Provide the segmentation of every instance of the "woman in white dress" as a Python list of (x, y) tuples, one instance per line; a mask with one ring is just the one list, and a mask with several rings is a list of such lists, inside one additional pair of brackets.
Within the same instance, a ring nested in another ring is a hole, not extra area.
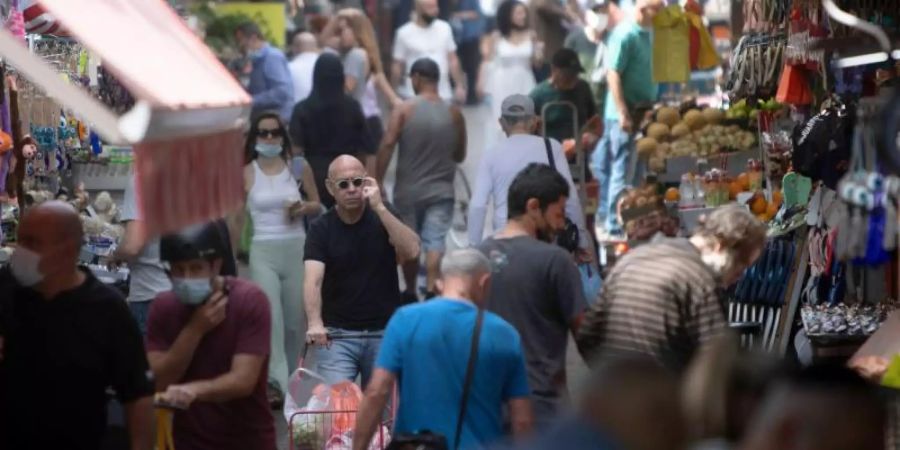
[[(505, 98), (514, 94), (528, 95), (536, 84), (533, 67), (539, 66), (543, 58), (542, 54), (543, 44), (537, 40), (536, 35), (530, 28), (529, 13), (527, 6), (518, 0), (506, 0), (498, 7), (496, 15), (497, 31), (483, 41), (482, 51), (483, 55), (478, 84), (479, 94), (490, 96), (493, 127), (489, 127), (488, 146), (496, 141), (496, 136), (502, 136), (498, 120), (500, 116), (500, 106)], [(491, 134), (496, 135), (491, 140)]]

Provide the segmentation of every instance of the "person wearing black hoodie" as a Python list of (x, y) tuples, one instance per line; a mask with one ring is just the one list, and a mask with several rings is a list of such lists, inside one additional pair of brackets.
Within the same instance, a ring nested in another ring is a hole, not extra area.
[(290, 122), (289, 132), (295, 145), (295, 152), (304, 155), (312, 168), (323, 205), (330, 209), (334, 204), (334, 199), (328, 192), (325, 185), (329, 164), (340, 154), (354, 154), (364, 161), (372, 161), (367, 166), (368, 173), (374, 174), (374, 154), (375, 148), (368, 133), (364, 116), (360, 104), (344, 91), (344, 75), (342, 62), (338, 56), (326, 52), (319, 57), (314, 67), (312, 92), (309, 97), (295, 106)]

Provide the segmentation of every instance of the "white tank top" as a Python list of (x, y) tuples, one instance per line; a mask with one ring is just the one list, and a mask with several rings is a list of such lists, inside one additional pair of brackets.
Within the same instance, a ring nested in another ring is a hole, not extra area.
[(290, 202), (300, 200), (299, 186), (287, 167), (277, 175), (272, 176), (266, 175), (254, 160), (252, 164), (254, 171), (254, 182), (248, 195), (247, 207), (253, 222), (253, 241), (259, 241), (298, 238), (306, 236), (302, 220), (298, 218), (293, 222), (288, 222), (285, 206)]

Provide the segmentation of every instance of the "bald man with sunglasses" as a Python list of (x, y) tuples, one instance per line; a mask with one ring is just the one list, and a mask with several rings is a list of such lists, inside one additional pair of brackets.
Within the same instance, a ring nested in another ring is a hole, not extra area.
[(400, 221), (385, 205), (375, 179), (368, 176), (362, 163), (352, 156), (342, 155), (330, 163), (326, 187), (335, 200), (335, 207), (310, 224), (304, 254), (305, 268), (304, 299), (308, 322), (307, 343), (313, 345), (313, 353), (317, 366), (315, 370), (330, 383), (354, 379), (361, 374), (364, 387), (371, 375), (380, 342), (379, 338), (347, 339), (330, 340), (329, 336), (366, 333), (378, 335), (383, 331), (389, 318), (402, 303), (396, 264), (418, 259), (421, 244), (416, 233)]

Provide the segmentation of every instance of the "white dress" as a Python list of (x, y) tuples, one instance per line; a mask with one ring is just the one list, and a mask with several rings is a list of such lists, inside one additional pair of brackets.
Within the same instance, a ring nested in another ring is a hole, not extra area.
[(532, 65), (534, 46), (531, 39), (526, 39), (516, 45), (505, 38), (501, 37), (496, 44), (488, 79), (485, 87), (486, 93), (490, 95), (492, 117), (489, 122), (495, 125), (487, 128), (494, 130), (488, 136), (488, 145), (494, 144), (497, 138), (504, 136), (497, 121), (500, 116), (500, 110), (503, 100), (509, 96), (515, 94), (528, 95), (536, 85)]

